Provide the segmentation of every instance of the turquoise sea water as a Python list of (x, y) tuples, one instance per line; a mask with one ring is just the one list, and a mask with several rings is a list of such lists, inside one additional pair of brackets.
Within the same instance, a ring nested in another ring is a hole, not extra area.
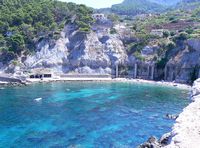
[[(163, 118), (167, 113), (172, 114), (180, 113), (183, 108), (189, 103), (187, 91), (169, 87), (155, 86), (148, 84), (111, 83), (78, 82), (60, 83), (36, 84), (24, 87), (9, 87), (4, 89), (0, 89), (0, 148), (16, 147), (17, 148), (27, 148), (31, 147), (42, 148), (50, 147), (55, 148), (63, 148), (71, 146), (76, 146), (82, 148), (108, 148), (135, 147), (146, 140), (151, 135), (161, 136), (162, 134), (170, 131), (174, 121)], [(34, 100), (36, 98), (44, 98), (38, 102)]]

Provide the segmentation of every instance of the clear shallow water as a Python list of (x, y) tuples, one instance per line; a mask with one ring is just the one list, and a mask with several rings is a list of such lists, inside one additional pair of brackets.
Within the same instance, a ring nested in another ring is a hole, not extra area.
[[(146, 140), (151, 135), (161, 136), (162, 134), (170, 131), (173, 124), (173, 121), (165, 119), (164, 116), (168, 113), (172, 114), (179, 113), (189, 102), (187, 99), (188, 96), (187, 91), (169, 87), (155, 86), (148, 84), (109, 83), (98, 83), (75, 82), (71, 83), (60, 83), (36, 84), (25, 87), (19, 87), (0, 89), (0, 147), (55, 147), (66, 147), (74, 145), (83, 148), (88, 148), (92, 147), (99, 148), (105, 148), (114, 147), (119, 148), (124, 146), (135, 147)], [(40, 98), (40, 97), (44, 99), (40, 102), (33, 101), (36, 98)]]

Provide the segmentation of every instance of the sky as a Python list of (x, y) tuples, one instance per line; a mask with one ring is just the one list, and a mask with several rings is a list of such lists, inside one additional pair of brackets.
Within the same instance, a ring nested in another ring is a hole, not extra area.
[(91, 7), (96, 8), (103, 8), (110, 7), (111, 5), (120, 3), (124, 0), (61, 0), (59, 1), (72, 2), (79, 4), (84, 4)]

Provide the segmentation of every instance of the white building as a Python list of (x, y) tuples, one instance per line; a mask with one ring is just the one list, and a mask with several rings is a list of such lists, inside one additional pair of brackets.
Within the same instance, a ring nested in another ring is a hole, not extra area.
[(96, 20), (105, 20), (106, 18), (107, 17), (103, 14), (97, 13), (98, 14), (93, 14), (92, 17)]
[(155, 29), (151, 30), (150, 34), (153, 35), (160, 36), (158, 37), (163, 37), (163, 34), (165, 30), (163, 29)]

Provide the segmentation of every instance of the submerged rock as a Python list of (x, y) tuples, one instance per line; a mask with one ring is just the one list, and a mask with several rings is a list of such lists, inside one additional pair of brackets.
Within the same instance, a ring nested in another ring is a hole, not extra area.
[(176, 115), (166, 114), (166, 118), (172, 120), (176, 120), (178, 117), (178, 115)]

